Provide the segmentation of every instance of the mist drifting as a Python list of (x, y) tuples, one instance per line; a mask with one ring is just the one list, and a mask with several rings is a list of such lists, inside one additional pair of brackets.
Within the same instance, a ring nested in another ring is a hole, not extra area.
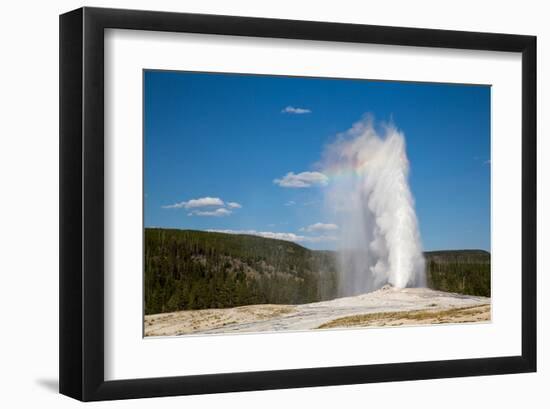
[(366, 116), (347, 131), (338, 135), (335, 141), (326, 147), (322, 164), (324, 172), (330, 176), (330, 182), (327, 187), (325, 199), (328, 212), (339, 221), (341, 235), (339, 257), (340, 266), (339, 289), (340, 296), (348, 296), (373, 291), (388, 283), (398, 288), (425, 286), (425, 264), (413, 197), (408, 182), (409, 164), (406, 152), (404, 135), (392, 124), (377, 127), (371, 117)]

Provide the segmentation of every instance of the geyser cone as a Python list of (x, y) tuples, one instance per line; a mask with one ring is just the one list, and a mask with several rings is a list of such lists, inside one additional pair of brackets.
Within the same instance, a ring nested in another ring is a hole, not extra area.
[(341, 296), (352, 295), (372, 291), (388, 283), (396, 287), (425, 286), (425, 271), (421, 242), (413, 199), (408, 182), (409, 164), (406, 153), (404, 135), (392, 125), (384, 126), (381, 133), (376, 132), (372, 118), (365, 118), (346, 132), (338, 136), (337, 140), (325, 149), (325, 171), (332, 176), (326, 196), (326, 200), (329, 210), (339, 219), (341, 228), (340, 273), (339, 287)]

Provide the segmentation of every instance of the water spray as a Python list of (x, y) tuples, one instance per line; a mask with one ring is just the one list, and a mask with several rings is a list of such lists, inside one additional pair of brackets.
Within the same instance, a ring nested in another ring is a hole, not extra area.
[(372, 117), (365, 117), (347, 131), (337, 136), (336, 141), (326, 147), (323, 162), (325, 172), (331, 176), (325, 199), (328, 209), (340, 222), (341, 246), (339, 253), (340, 270), (339, 289), (340, 296), (348, 296), (373, 291), (387, 284), (400, 288), (425, 286), (425, 265), (413, 196), (408, 183), (409, 165), (406, 151), (404, 134), (392, 124), (380, 126), (378, 131)]

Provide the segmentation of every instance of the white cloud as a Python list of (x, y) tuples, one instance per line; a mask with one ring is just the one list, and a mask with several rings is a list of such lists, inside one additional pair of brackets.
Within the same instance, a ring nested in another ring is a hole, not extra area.
[(296, 202), (291, 200), (291, 201), (286, 202), (284, 205), (287, 206), (292, 206), (296, 204)]
[(319, 242), (334, 241), (339, 239), (334, 236), (322, 236), (312, 237), (294, 234), (295, 233), (281, 232), (260, 231), (252, 230), (235, 230), (227, 229), (223, 230), (213, 229), (209, 229), (208, 232), (214, 232), (230, 234), (243, 235), (252, 235), (266, 238), (282, 240), (293, 242)]
[(210, 211), (204, 211), (196, 210), (192, 212), (188, 213), (188, 216), (203, 216), (220, 217), (227, 216), (233, 213), (232, 212), (232, 211), (225, 208), (218, 208), (218, 209)]
[(307, 188), (316, 185), (320, 185), (322, 186), (328, 184), (328, 177), (322, 173), (318, 172), (303, 172), (296, 174), (293, 172), (289, 172), (281, 179), (274, 179), (273, 182), (278, 185), (282, 187), (289, 188)]
[(313, 232), (321, 232), (334, 231), (339, 229), (338, 225), (331, 223), (321, 223), (319, 222), (300, 229), (300, 231), (308, 232), (312, 233)]
[(162, 208), (167, 209), (176, 208), (184, 208), (187, 202), (180, 202), (170, 205), (163, 205)]
[(197, 199), (193, 199), (186, 201), (181, 202), (170, 205), (162, 206), (164, 208), (181, 208), (190, 209), (203, 207), (214, 206), (224, 206), (224, 202), (220, 198), (216, 197), (204, 197)]
[(292, 106), (288, 106), (283, 109), (282, 109), (281, 113), (296, 114), (300, 115), (301, 114), (307, 114), (313, 112), (309, 109), (305, 108), (294, 107)]
[[(221, 199), (217, 197), (204, 197), (202, 198), (194, 199), (177, 203), (171, 205), (161, 206), (164, 208), (177, 208), (175, 209), (184, 208), (190, 210), (187, 216), (208, 216), (217, 217), (228, 216), (232, 213), (232, 209), (237, 209), (242, 208), (242, 205), (236, 202), (228, 202), (226, 203)], [(207, 208), (202, 210), (201, 208)]]
[(293, 233), (277, 232), (264, 231), (248, 230), (234, 230), (228, 229), (222, 230), (214, 229), (210, 229), (206, 231), (213, 232), (241, 235), (249, 235), (260, 236), (260, 237), (276, 239), (290, 241), (294, 242), (303, 241), (304, 237), (297, 235)]
[(317, 243), (322, 242), (337, 241), (341, 239), (337, 236), (329, 235), (321, 235), (319, 236), (304, 236), (303, 240), (301, 241), (306, 242)]

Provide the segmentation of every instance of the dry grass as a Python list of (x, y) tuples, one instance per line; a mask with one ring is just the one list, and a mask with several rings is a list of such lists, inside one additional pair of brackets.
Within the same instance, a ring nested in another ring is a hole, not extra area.
[(375, 326), (392, 326), (447, 323), (461, 323), (486, 321), (490, 320), (490, 304), (480, 306), (457, 308), (442, 310), (422, 310), (374, 313), (357, 315), (339, 318), (321, 325), (317, 329), (360, 327)]
[(280, 306), (276, 305), (268, 305), (268, 308), (259, 308), (255, 310), (248, 306), (236, 307), (236, 311), (241, 311), (252, 314), (258, 319), (267, 319), (276, 317), (294, 312), (294, 308), (289, 306), (284, 305)]
[(191, 310), (145, 316), (145, 336), (158, 336), (181, 335), (210, 330), (217, 328), (222, 329), (230, 325), (236, 324), (240, 322), (259, 322), (279, 317), (291, 313), (295, 311), (295, 307), (283, 305), (272, 305), (266, 304), (264, 305), (245, 306), (225, 309)]

